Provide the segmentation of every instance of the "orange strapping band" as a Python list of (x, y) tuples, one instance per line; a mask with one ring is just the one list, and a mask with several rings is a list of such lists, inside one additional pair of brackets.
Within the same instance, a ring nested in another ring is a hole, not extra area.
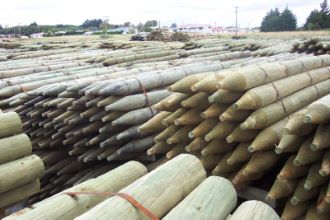
[(150, 101), (146, 91), (144, 87), (139, 79), (134, 77), (134, 79), (138, 82), (140, 87), (143, 92), (145, 97), (146, 97), (147, 104), (150, 110), (152, 117), (154, 116), (154, 113), (151, 107)]
[(129, 202), (140, 211), (145, 215), (151, 220), (159, 220), (159, 218), (146, 208), (134, 198), (131, 196), (125, 193), (104, 192), (103, 192), (65, 192), (63, 193), (72, 196), (82, 195), (101, 196), (118, 196), (125, 199)]

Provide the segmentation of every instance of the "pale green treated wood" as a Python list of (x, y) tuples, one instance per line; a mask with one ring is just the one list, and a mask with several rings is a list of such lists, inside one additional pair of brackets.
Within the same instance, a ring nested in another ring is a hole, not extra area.
[[(205, 179), (206, 173), (200, 161), (194, 156), (186, 154), (182, 154), (169, 161), (120, 191), (120, 192), (128, 194), (132, 196), (155, 215), (161, 218), (179, 202), (184, 198)], [(133, 206), (126, 200), (117, 196), (115, 197), (111, 197), (84, 214), (76, 218), (77, 220), (104, 219), (123, 219), (136, 220), (147, 219), (149, 218)]]
[(32, 181), (42, 176), (44, 170), (44, 166), (42, 161), (39, 157), (35, 155), (30, 155), (32, 156), (27, 156), (17, 160), (5, 163), (0, 165), (0, 193), (10, 190), (27, 183)]
[(279, 216), (276, 213), (271, 207), (262, 202), (254, 200), (253, 200), (242, 203), (238, 208), (237, 208), (230, 218), (230, 220), (280, 220)]
[(179, 220), (183, 219), (196, 220), (206, 219), (211, 220), (220, 220), (225, 219), (228, 214), (233, 210), (236, 205), (237, 199), (237, 195), (235, 190), (231, 182), (224, 178), (215, 176), (211, 176), (205, 180), (193, 191), (182, 201), (167, 214), (162, 220)]
[(9, 137), (0, 139), (0, 164), (2, 164), (6, 162), (12, 161), (19, 158), (32, 154), (32, 146), (29, 137), (25, 134), (21, 134)]
[(8, 135), (18, 134), (22, 132), (22, 123), (17, 113), (13, 112), (8, 112), (10, 113), (6, 113), (0, 114), (0, 138), (10, 136)]
[[(6, 220), (15, 219), (20, 219), (24, 220), (31, 219), (55, 219), (68, 220), (80, 215), (87, 211), (108, 197), (100, 196), (80, 195), (75, 198), (71, 196), (60, 193), (43, 201), (37, 203), (28, 208), (26, 208), (5, 218)], [(98, 177), (79, 184), (64, 191), (69, 192), (82, 192), (86, 191), (88, 192), (92, 191), (99, 192), (116, 192), (144, 175), (148, 172), (146, 167), (135, 161), (131, 161)]]
[(0, 194), (0, 209), (3, 208), (7, 207), (21, 201), (22, 200), (26, 198), (39, 192), (40, 190), (40, 183), (38, 179), (31, 182), (25, 184), (13, 189)]

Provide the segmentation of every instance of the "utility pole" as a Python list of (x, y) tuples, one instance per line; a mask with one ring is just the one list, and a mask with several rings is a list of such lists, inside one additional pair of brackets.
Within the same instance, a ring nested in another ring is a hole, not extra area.
[(235, 27), (236, 31), (235, 29), (236, 33), (236, 37), (237, 36), (238, 30), (238, 21), (237, 17), (238, 13), (238, 8), (240, 7), (236, 6), (234, 7), (235, 9), (235, 21), (236, 19), (235, 23)]
[(21, 23), (19, 23), (19, 37), (21, 37), (21, 33), (20, 29), (21, 27)]
[(103, 20), (106, 31), (105, 29), (105, 35), (108, 35), (107, 31), (108, 33), (108, 28), (109, 16), (104, 16), (104, 22)]

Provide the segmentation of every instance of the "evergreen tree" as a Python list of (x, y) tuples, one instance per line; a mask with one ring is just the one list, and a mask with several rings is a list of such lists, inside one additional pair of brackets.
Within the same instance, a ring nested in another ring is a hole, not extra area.
[(260, 30), (263, 32), (277, 31), (278, 27), (277, 28), (280, 18), (280, 13), (278, 9), (279, 8), (275, 8), (275, 10), (271, 9), (263, 19), (262, 21)]
[(287, 7), (282, 11), (284, 12), (280, 12), (278, 8), (272, 9), (271, 9), (263, 19), (261, 25), (260, 31), (264, 32), (279, 31), (288, 31), (295, 30), (297, 25), (297, 22), (296, 17), (288, 7)]
[(320, 5), (320, 10), (314, 9), (307, 18), (304, 27), (309, 30), (314, 30), (326, 28), (330, 28), (330, 9), (329, 9), (327, 0), (324, 0)]
[(292, 11), (287, 8), (289, 7), (286, 7), (282, 12), (280, 16), (280, 26), (279, 31), (292, 31), (296, 29), (297, 27), (297, 21), (296, 17), (292, 12)]
[(320, 12), (316, 9), (314, 9), (307, 18), (306, 21), (305, 25), (304, 25), (306, 29), (311, 30), (317, 30), (323, 28), (321, 27), (322, 23), (322, 16)]

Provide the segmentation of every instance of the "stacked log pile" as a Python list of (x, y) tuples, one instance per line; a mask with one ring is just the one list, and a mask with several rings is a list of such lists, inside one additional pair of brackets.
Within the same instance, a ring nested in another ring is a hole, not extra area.
[[(281, 62), (249, 66), (234, 70), (224, 70), (211, 75), (199, 74), (186, 77), (168, 88), (175, 93), (155, 105), (155, 109), (162, 111), (157, 115), (137, 129), (141, 132), (155, 131), (155, 144), (146, 152), (150, 155), (164, 155), (168, 159), (187, 152), (198, 156), (206, 169), (214, 175), (219, 175), (230, 179), (238, 190), (270, 173), (286, 160), (296, 163), (300, 167), (294, 169), (286, 163), (288, 175), (293, 175), (290, 180), (277, 179), (267, 198), (269, 200), (274, 200), (292, 195), (293, 206), (305, 202), (308, 206), (316, 202), (311, 199), (318, 196), (321, 185), (328, 184), (327, 168), (328, 156), (324, 156), (324, 150), (315, 151), (309, 150), (309, 146), (312, 142), (311, 137), (315, 129), (314, 123), (327, 123), (329, 115), (327, 105), (323, 103), (328, 99), (326, 95), (330, 93), (330, 56), (324, 55), (315, 57), (307, 57)], [(311, 208), (306, 215), (330, 216), (328, 211), (325, 207), (322, 214)], [(295, 131), (284, 136), (282, 131), (287, 126)], [(312, 113), (308, 105), (319, 99), (321, 100), (312, 104), (316, 110)], [(319, 133), (325, 134), (324, 127)], [(325, 198), (324, 190), (320, 198)], [(305, 212), (300, 212), (301, 216), (305, 216)], [(297, 156), (290, 157), (297, 151)], [(311, 164), (310, 168), (302, 165)], [(282, 215), (286, 216), (286, 208)], [(317, 173), (322, 169), (321, 176)], [(273, 190), (277, 196), (272, 196)]]
[[(102, 43), (97, 46), (107, 49), (89, 49), (84, 55), (74, 49), (59, 49), (58, 53), (45, 57), (45, 51), (35, 51), (36, 59), (29, 58), (29, 53), (13, 56), (13, 61), (0, 63), (0, 72), (5, 79), (0, 80), (0, 97), (10, 97), (0, 101), (0, 106), (8, 111), (14, 110), (23, 118), (24, 130), (31, 138), (33, 150), (45, 163), (45, 173), (41, 179), (41, 191), (29, 200), (30, 204), (49, 197), (66, 189), (103, 174), (132, 159), (145, 163), (154, 162), (150, 165), (151, 169), (182, 153), (188, 152), (200, 158), (207, 172), (229, 178), (238, 189), (267, 173), (278, 161), (287, 160), (286, 156), (279, 156), (273, 152), (273, 144), (282, 139), (281, 128), (288, 122), (285, 117), (294, 113), (329, 92), (329, 56), (312, 57), (301, 54), (280, 53), (270, 57), (253, 57), (251, 52), (271, 48), (268, 43), (257, 43), (253, 41), (214, 40), (201, 41), (197, 48), (187, 43), (183, 49), (181, 43), (140, 45), (128, 43)], [(52, 64), (80, 62), (81, 66), (63, 66), (59, 69), (52, 69)], [(245, 79), (228, 79), (241, 72), (251, 78)], [(263, 118), (270, 109), (274, 109), (269, 120)], [(245, 105), (250, 99), (259, 100), (250, 102), (257, 104)], [(260, 158), (269, 158), (265, 166)], [(45, 68), (43, 61), (50, 61)], [(221, 85), (228, 80), (228, 87)], [(68, 50), (68, 54), (62, 54), (63, 50)], [(261, 98), (254, 94), (264, 94)], [(275, 88), (272, 84), (266, 84), (274, 81)], [(282, 89), (277, 93), (277, 87)]]
[[(251, 61), (243, 58), (235, 58), (241, 55), (245, 56), (245, 52), (233, 52), (223, 56), (224, 61), (206, 61), (181, 65), (170, 68), (161, 68), (157, 65), (137, 67), (124, 71), (119, 71), (108, 74), (109, 79), (100, 82), (98, 77), (90, 77), (87, 81), (75, 80), (47, 85), (26, 93), (22, 93), (2, 101), (2, 105), (8, 105), (24, 119), (24, 130), (31, 137), (33, 149), (44, 161), (46, 168), (41, 184), (42, 190), (28, 202), (32, 203), (41, 200), (57, 193), (62, 190), (109, 171), (125, 160), (133, 159), (144, 162), (152, 162), (156, 160), (155, 156), (146, 154), (147, 150), (154, 144), (154, 134), (156, 130), (140, 133), (136, 129), (159, 112), (152, 106), (171, 94), (166, 87), (188, 75), (192, 75), (202, 72), (206, 74), (215, 74), (220, 70), (239, 64), (246, 65)], [(260, 59), (255, 58), (261, 63), (270, 62), (274, 60), (288, 59), (288, 55)], [(8, 79), (13, 81), (13, 77)]]
[[(11, 60), (0, 63), (0, 98), (10, 97), (16, 94), (29, 91), (51, 83), (65, 82), (71, 80), (75, 80), (85, 82), (93, 82), (106, 79), (111, 78), (110, 74), (116, 72), (125, 76), (127, 66), (135, 69), (134, 65), (139, 64), (144, 64), (153, 63), (156, 65), (148, 65), (159, 67), (157, 69), (197, 62), (212, 61), (224, 61), (236, 58), (242, 58), (252, 56), (248, 51), (231, 53), (228, 47), (224, 46), (221, 41), (216, 44), (211, 44), (211, 47), (187, 51), (181, 48), (183, 44), (175, 43), (160, 45), (144, 45), (144, 44), (118, 50), (108, 49), (63, 49), (46, 51), (22, 52), (18, 51), (9, 55)], [(111, 49), (115, 43), (109, 43)], [(169, 61), (175, 61), (173, 64)], [(112, 66), (107, 68), (103, 66)], [(144, 69), (143, 71), (148, 71), (148, 69)]]
[[(232, 184), (224, 178), (213, 176), (206, 179), (206, 173), (200, 161), (194, 156), (187, 154), (183, 154), (164, 164), (140, 178), (138, 177), (144, 174), (145, 170), (144, 166), (135, 162), (130, 162), (93, 180), (90, 180), (67, 190), (58, 195), (37, 203), (30, 207), (8, 216), (5, 220), (16, 219), (92, 219), (145, 219), (149, 216), (149, 219), (225, 219), (229, 216), (233, 219), (264, 219), (265, 217), (276, 220), (279, 218), (273, 209), (261, 202), (253, 201), (249, 201), (241, 204), (235, 212), (231, 216), (230, 214), (236, 206), (237, 200), (237, 194)], [(110, 190), (106, 192), (120, 192), (109, 198), (101, 197), (96, 197), (92, 193), (96, 191), (102, 195), (103, 190)], [(132, 205), (132, 198), (144, 207)], [(129, 182), (139, 178), (130, 185)], [(160, 187), (166, 191), (159, 191)], [(74, 195), (76, 199), (69, 198)], [(110, 182), (116, 180), (115, 184)]]
[(274, 150), (279, 154), (290, 152), (290, 156), (284, 164), (267, 196), (268, 200), (282, 199), (287, 201), (286, 202), (282, 216), (283, 219), (294, 219), (305, 215), (305, 219), (328, 219), (330, 214), (329, 187), (329, 165), (330, 129), (329, 131), (330, 113), (330, 95), (326, 95), (312, 103), (306, 107), (292, 115), (282, 129), (283, 133), (278, 146)]
[(64, 191), (59, 194), (32, 205), (4, 219), (72, 219), (84, 213), (106, 199), (106, 196), (77, 195), (75, 200), (71, 198), (73, 197), (65, 193), (70, 192), (94, 192), (98, 193), (117, 192), (130, 184), (147, 173), (147, 168), (143, 165), (135, 161), (130, 161), (104, 174), (81, 183)]
[(25, 134), (22, 133), (22, 123), (17, 113), (11, 112), (9, 113), (0, 113), (0, 188), (0, 212), (7, 207), (23, 200), (34, 194), (38, 193), (40, 189), (40, 183), (39, 178), (43, 175), (44, 167), (42, 160), (37, 156), (32, 154), (32, 146), (29, 137)]
[[(153, 145), (153, 135), (147, 132), (141, 135), (137, 132), (137, 128), (158, 112), (152, 107), (148, 107), (172, 94), (163, 88), (187, 75), (200, 72), (221, 70), (225, 65), (231, 66), (229, 61), (224, 63), (218, 62), (206, 62), (186, 65), (161, 71), (155, 71), (138, 75), (126, 76), (126, 81), (121, 78), (95, 83), (74, 83), (52, 84), (22, 95), (17, 99), (9, 99), (10, 104), (24, 119), (24, 131), (31, 136), (33, 149), (44, 161), (46, 168), (45, 174), (42, 180), (42, 188), (40, 194), (31, 199), (32, 202), (48, 197), (64, 189), (101, 174), (115, 167), (118, 162), (108, 163), (104, 161), (121, 161), (131, 159), (142, 161), (154, 161), (156, 157), (146, 155), (146, 149)], [(129, 85), (124, 87), (120, 85)]]
[(294, 43), (292, 48), (291, 50), (292, 52), (305, 53), (312, 53), (315, 55), (330, 54), (330, 37), (324, 36), (320, 37), (316, 37), (303, 41)]

